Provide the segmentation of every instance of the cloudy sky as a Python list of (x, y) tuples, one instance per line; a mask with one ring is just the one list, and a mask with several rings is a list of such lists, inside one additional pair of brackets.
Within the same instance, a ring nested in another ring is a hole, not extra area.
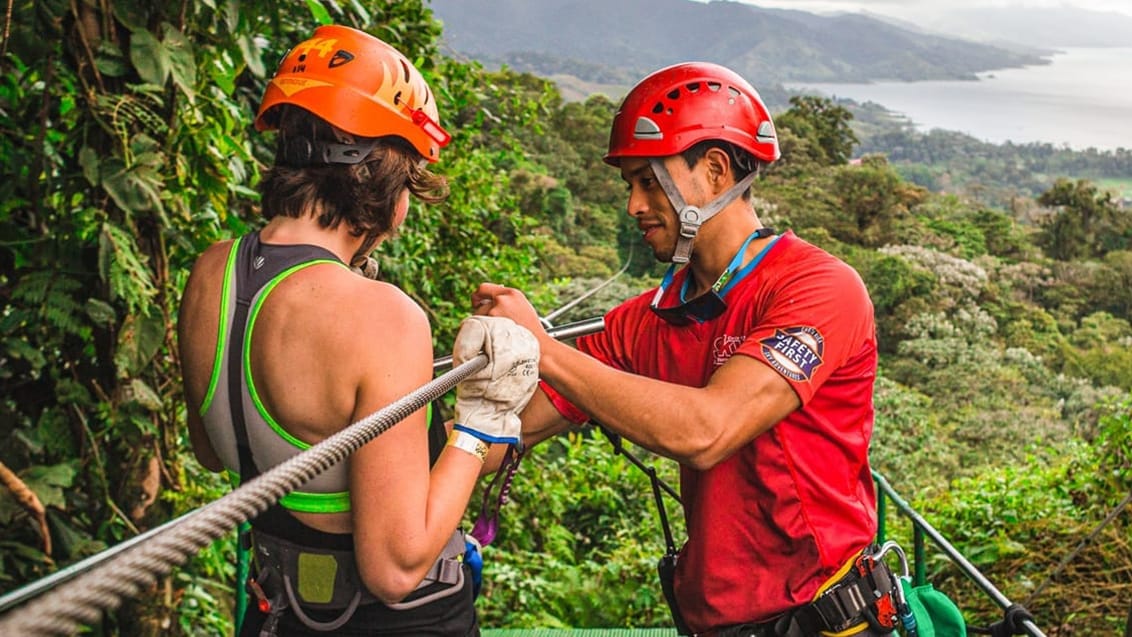
[(1025, 6), (1030, 7), (1069, 7), (1101, 11), (1112, 11), (1132, 16), (1132, 1), (1128, 0), (950, 0), (943, 6), (936, 0), (739, 0), (746, 3), (764, 7), (787, 8), (812, 12), (849, 11), (853, 12), (868, 11), (900, 17), (938, 11), (944, 6), (952, 9)]

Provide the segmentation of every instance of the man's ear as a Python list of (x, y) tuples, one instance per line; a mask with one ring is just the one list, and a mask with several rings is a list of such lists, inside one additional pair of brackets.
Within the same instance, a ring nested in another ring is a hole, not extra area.
[(728, 153), (717, 147), (711, 147), (706, 152), (702, 160), (705, 164), (708, 179), (714, 192), (719, 193), (729, 188), (734, 181), (733, 168), (731, 164), (731, 158)]

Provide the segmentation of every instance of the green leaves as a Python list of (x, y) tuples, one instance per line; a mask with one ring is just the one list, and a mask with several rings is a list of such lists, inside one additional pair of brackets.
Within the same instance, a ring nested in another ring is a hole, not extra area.
[(163, 86), (171, 75), (176, 86), (192, 101), (196, 94), (196, 65), (192, 45), (181, 31), (169, 24), (162, 24), (163, 39), (159, 40), (155, 34), (143, 29), (132, 31), (130, 41), (130, 60), (143, 81), (158, 86)]
[(108, 41), (104, 41), (99, 43), (95, 60), (95, 65), (99, 72), (107, 77), (116, 78), (124, 77), (129, 71), (130, 66), (126, 58), (118, 47), (112, 42)]
[(305, 3), (312, 16), (319, 25), (333, 24), (333, 20), (326, 8), (319, 0), (305, 0)]
[[(131, 166), (119, 158), (111, 157), (101, 162), (99, 167), (101, 184), (119, 207), (126, 211), (143, 212), (160, 210), (162, 206), (160, 176), (152, 164), (138, 163)], [(154, 162), (160, 159), (161, 155), (156, 153), (142, 159)]]
[[(646, 474), (615, 453), (611, 443), (593, 429), (554, 438), (531, 449), (511, 490), (512, 503), (502, 509), (500, 534), (485, 560), (485, 593), (476, 601), (483, 625), (497, 627), (554, 626), (588, 628), (667, 626), (671, 619), (655, 578), (655, 563), (664, 550), (662, 533)], [(630, 451), (655, 468), (668, 484), (675, 485), (678, 478), (675, 463), (657, 458), (634, 446)], [(678, 544), (683, 536), (682, 509), (666, 496), (665, 506)]]
[(69, 462), (48, 466), (33, 466), (20, 473), (21, 477), (25, 483), (36, 495), (45, 507), (51, 506), (60, 509), (67, 509), (65, 489), (70, 488), (76, 475), (76, 468)]
[[(129, 378), (140, 373), (148, 366), (163, 344), (165, 336), (165, 327), (163, 319), (159, 316), (148, 316), (144, 314), (131, 314), (126, 320), (120, 330), (114, 357), (114, 362), (120, 378)], [(132, 388), (131, 396), (136, 397), (138, 393), (144, 393), (143, 405), (148, 400), (152, 390), (139, 392), (137, 388)]]
[(133, 238), (122, 228), (112, 223), (104, 223), (99, 234), (98, 257), (99, 271), (102, 281), (108, 285), (111, 292), (110, 300), (121, 300), (125, 302), (131, 313), (150, 313), (149, 303), (157, 293), (152, 274), (147, 266), (145, 257), (141, 254)]

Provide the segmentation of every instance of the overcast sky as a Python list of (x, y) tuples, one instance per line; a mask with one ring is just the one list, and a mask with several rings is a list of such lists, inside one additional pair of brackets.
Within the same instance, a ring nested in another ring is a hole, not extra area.
[(945, 8), (1012, 7), (1016, 6), (1037, 7), (1057, 7), (1062, 6), (1101, 11), (1112, 11), (1132, 16), (1132, 0), (949, 0), (942, 4), (937, 0), (739, 0), (748, 4), (766, 7), (795, 9), (818, 13), (836, 11), (847, 11), (854, 12), (867, 11), (901, 17), (923, 13), (937, 12)]

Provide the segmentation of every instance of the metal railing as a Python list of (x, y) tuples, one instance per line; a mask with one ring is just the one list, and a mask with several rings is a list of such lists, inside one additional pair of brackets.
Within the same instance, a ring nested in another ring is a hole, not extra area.
[[(1017, 606), (991, 583), (985, 576), (895, 491), (884, 476), (873, 469), (872, 475), (879, 492), (877, 501), (878, 523), (877, 539), (880, 544), (885, 543), (887, 529), (886, 524), (887, 502), (891, 501), (901, 513), (913, 523), (913, 584), (919, 586), (926, 583), (926, 562), (925, 538), (930, 539), (963, 573), (1004, 611)], [(1022, 619), (1019, 623), (1022, 630), (1032, 637), (1045, 637), (1044, 633), (1029, 619)]]

